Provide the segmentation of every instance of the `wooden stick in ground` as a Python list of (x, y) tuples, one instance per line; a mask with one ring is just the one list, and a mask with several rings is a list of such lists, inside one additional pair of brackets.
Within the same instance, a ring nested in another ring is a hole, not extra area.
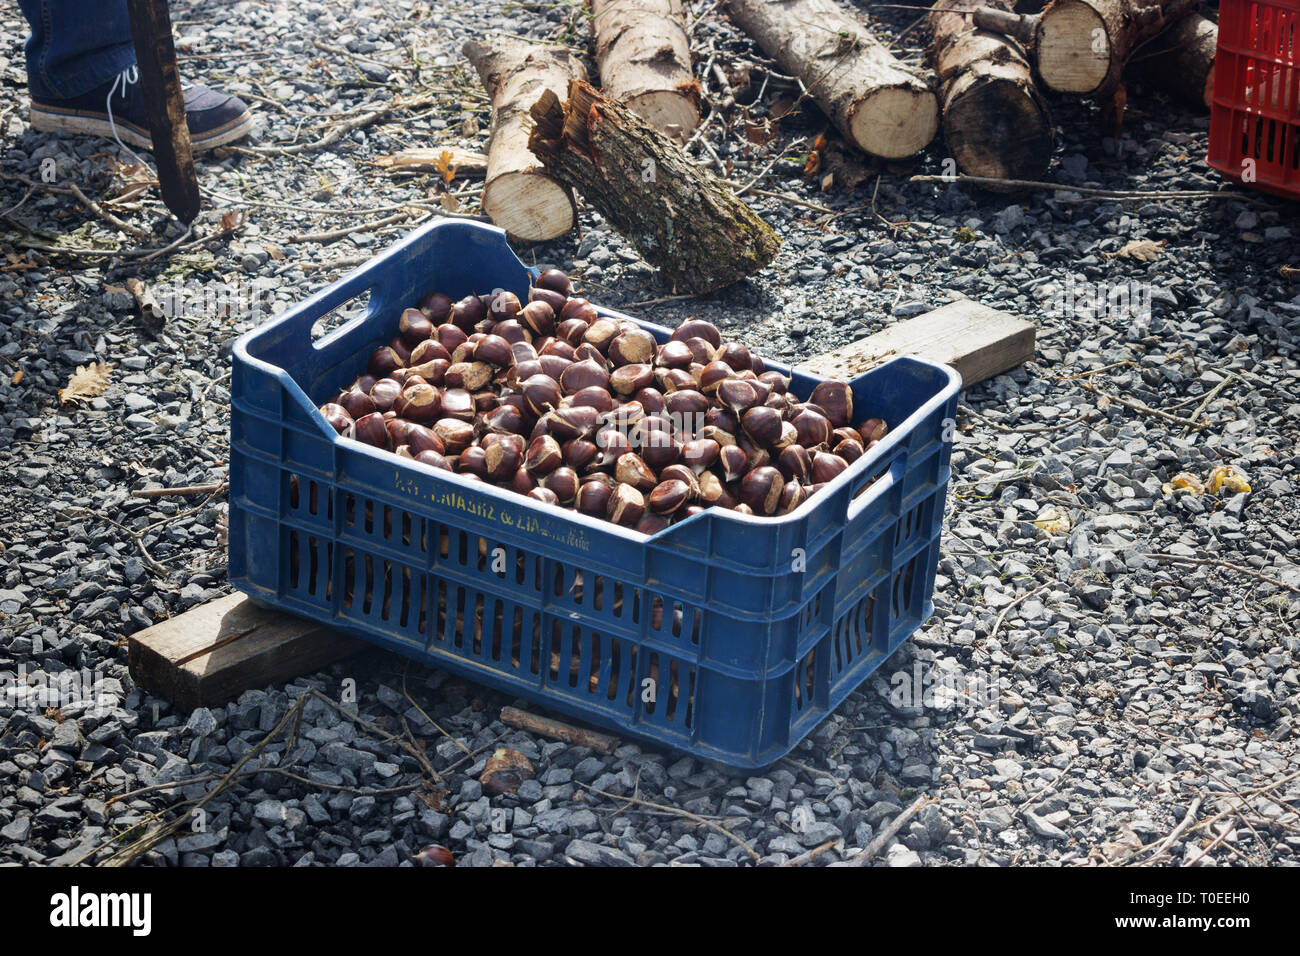
[(590, 0), (596, 60), (603, 90), (607, 95), (625, 104), (660, 132), (684, 142), (699, 123), (702, 104), (700, 85), (694, 77), (681, 0)]
[(1009, 11), (1013, 0), (947, 0), (928, 17), (934, 39), (928, 54), (940, 80), (940, 103), (945, 143), (960, 170), (973, 175), (1010, 178), (1033, 179), (1046, 173), (1053, 152), (1054, 128), (1046, 102), (1034, 84), (1026, 51), (1015, 39), (974, 26), (971, 13), (985, 3)]
[(550, 718), (523, 711), (508, 706), (501, 709), (500, 718), (507, 725), (536, 734), (580, 746), (588, 747), (602, 754), (612, 754), (620, 744), (618, 738), (602, 733), (575, 726)]
[(570, 231), (576, 222), (576, 208), (571, 190), (546, 172), (529, 151), (529, 109), (545, 91), (561, 97), (570, 79), (587, 76), (582, 62), (566, 48), (544, 46), (509, 37), (496, 36), (466, 42), (461, 50), (477, 71), (492, 103), (488, 164), (481, 204), (484, 212), (513, 238), (528, 242), (549, 240)]
[(1218, 29), (1216, 22), (1195, 13), (1182, 19), (1167, 29), (1134, 55), (1130, 63), (1130, 71), (1138, 80), (1175, 95), (1187, 103), (1209, 109), (1213, 93), (1214, 60), (1217, 49)]
[(165, 204), (182, 222), (190, 223), (200, 209), (200, 196), (192, 155), (183, 94), (178, 73), (170, 18), (166, 0), (126, 0), (139, 73), (139, 82), (148, 120), (161, 193)]
[(730, 18), (788, 73), (799, 78), (818, 105), (850, 142), (867, 152), (890, 160), (912, 156), (930, 143), (938, 127), (938, 104), (928, 76), (894, 58), (861, 21), (832, 0), (723, 0)]
[(730, 190), (727, 184), (693, 162), (676, 142), (655, 130), (628, 108), (607, 97), (582, 80), (569, 82), (567, 102), (547, 89), (531, 110), (535, 125), (528, 144), (550, 174), (573, 187), (671, 281), (698, 293), (720, 288), (755, 273), (773, 260), (780, 245), (776, 233)]

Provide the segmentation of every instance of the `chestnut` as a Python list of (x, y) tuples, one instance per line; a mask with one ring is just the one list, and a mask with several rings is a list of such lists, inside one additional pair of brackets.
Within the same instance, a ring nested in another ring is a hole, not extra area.
[(657, 514), (645, 513), (634, 526), (634, 530), (643, 534), (650, 535), (656, 534), (665, 529), (670, 525), (670, 519)]
[(642, 329), (634, 327), (623, 330), (610, 341), (607, 357), (617, 366), (638, 364), (643, 365), (653, 364), (658, 346), (652, 334)]
[(434, 424), (433, 431), (442, 442), (444, 446), (444, 453), (450, 455), (459, 455), (463, 450), (471, 445), (474, 439), (474, 427), (467, 422), (456, 418), (441, 418)]
[(427, 384), (408, 385), (395, 402), (393, 408), (401, 416), (414, 422), (429, 422), (437, 418), (441, 409), (441, 395), (437, 389)]
[(563, 462), (563, 456), (561, 448), (557, 440), (549, 435), (539, 435), (531, 440), (528, 446), (524, 461), (524, 466), (529, 472), (544, 474), (552, 471), (561, 466)]
[(703, 320), (695, 319), (688, 319), (683, 321), (671, 335), (671, 340), (684, 341), (696, 337), (703, 338), (715, 349), (721, 345), (721, 333), (713, 324)]
[[(430, 345), (419, 345), (412, 352), (412, 359), (419, 358), (423, 361), (440, 358), (450, 361), (454, 352), (468, 341), (466, 334), (455, 326), (449, 325), (438, 326), (435, 330), (435, 337), (430, 340)], [(433, 346), (440, 348), (441, 352), (436, 351)]]
[(538, 363), (541, 373), (558, 382), (564, 373), (574, 362), (570, 359), (552, 353), (539, 355)]
[(520, 391), (530, 410), (537, 415), (543, 415), (550, 410), (559, 406), (561, 398), (561, 390), (559, 385), (552, 377), (539, 373), (530, 376), (520, 384)]
[(853, 398), (851, 390), (847, 383), (827, 380), (819, 383), (813, 390), (809, 400), (822, 408), (833, 427), (847, 426), (853, 419)]
[(630, 395), (650, 385), (654, 380), (654, 371), (651, 365), (638, 363), (623, 365), (615, 369), (609, 377), (609, 386), (620, 395)]
[(472, 392), (480, 391), (492, 381), (494, 373), (493, 366), (483, 361), (465, 361), (452, 364), (445, 371), (444, 381), (447, 387), (463, 389)]
[(811, 477), (813, 482), (819, 484), (831, 481), (848, 467), (848, 462), (837, 454), (821, 451), (812, 453), (812, 468)]
[(783, 487), (777, 514), (786, 515), (800, 506), (807, 498), (808, 494), (802, 485), (792, 482), (787, 482)]
[(559, 498), (555, 492), (545, 487), (539, 486), (527, 491), (527, 496), (538, 501), (551, 505), (559, 504)]
[(567, 297), (572, 289), (572, 283), (570, 278), (564, 271), (554, 268), (550, 268), (541, 272), (536, 282), (536, 287), (555, 291)]
[(439, 292), (432, 292), (427, 294), (419, 301), (419, 307), (435, 326), (447, 321), (452, 305), (452, 300), (444, 294)]
[(476, 411), (476, 405), (472, 394), (464, 388), (448, 388), (441, 394), (441, 412), (443, 416), (468, 422), (473, 422)]
[(418, 453), (414, 456), (416, 461), (442, 470), (453, 471), (452, 467), (443, 454), (432, 450), (426, 450)]
[(473, 475), (482, 478), (488, 478), (488, 469), (486, 461), (486, 452), (481, 446), (471, 445), (463, 450), (458, 457), (456, 470), (460, 473)]
[(373, 399), (367, 394), (354, 390), (349, 390), (342, 393), (337, 400), (337, 404), (342, 407), (353, 420), (376, 411), (377, 407)]
[(741, 421), (743, 431), (755, 444), (767, 447), (775, 446), (781, 437), (783, 421), (781, 415), (777, 410), (763, 406), (749, 408), (743, 415)]
[(697, 475), (712, 466), (714, 462), (718, 460), (721, 449), (720, 445), (715, 440), (707, 438), (698, 438), (686, 442), (682, 447), (680, 457), (681, 462), (693, 470)]
[(521, 324), (535, 336), (549, 336), (555, 331), (555, 311), (548, 302), (535, 300), (530, 302), (519, 312), (518, 319)]
[(395, 418), (385, 421), (388, 437), (388, 447), (393, 448), (405, 445), (409, 446), (408, 433), (413, 424), (401, 418)]
[(738, 416), (758, 403), (758, 397), (756, 389), (747, 381), (736, 378), (732, 378), (721, 381), (716, 388), (716, 397), (719, 402), (729, 408)]
[(499, 322), (515, 318), (522, 309), (522, 304), (517, 295), (509, 291), (501, 291), (493, 297), (488, 313)]
[(578, 492), (580, 483), (577, 473), (573, 468), (562, 465), (540, 479), (540, 485), (552, 491), (561, 503), (567, 503), (573, 501)]
[(749, 469), (749, 458), (746, 452), (736, 444), (720, 447), (719, 460), (722, 467), (725, 480), (729, 482), (734, 481), (746, 473)]
[(445, 450), (443, 442), (432, 429), (423, 425), (409, 422), (404, 433), (405, 443), (410, 447), (411, 455), (417, 455), (422, 451), (431, 450), (442, 454)]
[(633, 527), (641, 518), (645, 511), (645, 499), (641, 491), (629, 484), (619, 483), (610, 496), (607, 509), (607, 516), (613, 522)]
[(377, 411), (383, 412), (392, 409), (403, 390), (402, 385), (392, 379), (379, 379), (371, 390), (369, 395)]
[(589, 388), (607, 389), (610, 381), (610, 375), (604, 364), (590, 360), (576, 361), (561, 372), (559, 382), (562, 392), (566, 395), (575, 394)]
[(834, 448), (834, 453), (850, 464), (859, 459), (865, 453), (865, 449), (860, 440), (854, 439), (847, 439), (838, 443)]
[(595, 443), (585, 439), (574, 439), (562, 444), (562, 451), (565, 463), (576, 470), (581, 471), (588, 467), (597, 457), (599, 450)]
[(351, 437), (355, 423), (354, 418), (345, 407), (336, 403), (328, 403), (319, 408), (326, 421), (337, 433), (346, 437)]
[(589, 438), (594, 435), (600, 424), (600, 412), (588, 406), (570, 406), (557, 409), (547, 414), (548, 432), (562, 442), (580, 438)]
[(612, 319), (601, 317), (590, 323), (589, 327), (583, 338), (584, 342), (591, 344), (603, 354), (607, 353), (610, 343), (621, 331), (619, 324)]
[(379, 448), (389, 448), (389, 434), (382, 414), (376, 412), (365, 416), (355, 421), (352, 437), (366, 444)]
[(665, 342), (659, 348), (659, 353), (656, 357), (656, 362), (666, 368), (688, 368), (697, 360), (694, 353), (685, 342)]
[(659, 474), (659, 480), (660, 484), (666, 481), (675, 480), (684, 482), (687, 486), (688, 492), (688, 500), (694, 500), (699, 494), (699, 485), (696, 474), (687, 466), (680, 464), (670, 464), (662, 469)]
[(521, 464), (511, 480), (511, 486), (513, 490), (520, 494), (526, 495), (537, 486), (537, 481), (527, 469)]
[(785, 484), (785, 480), (777, 469), (766, 464), (750, 471), (741, 481), (740, 494), (741, 502), (753, 509), (754, 513), (762, 515), (776, 515), (781, 502), (781, 497)]
[(798, 443), (810, 449), (820, 445), (825, 445), (830, 441), (831, 429), (830, 421), (821, 413), (804, 406), (793, 415), (791, 421), (796, 430)]
[(453, 304), (449, 317), (451, 323), (467, 334), (473, 331), (475, 325), (486, 317), (487, 311), (483, 301), (477, 296), (469, 295)]
[(752, 371), (750, 353), (746, 347), (738, 343), (724, 343), (719, 346), (712, 357), (713, 361), (720, 362), (728, 365), (737, 372), (746, 371)]
[(787, 394), (789, 382), (790, 380), (779, 372), (773, 371), (768, 371), (759, 375), (758, 379), (768, 385), (774, 393), (783, 395)]
[(430, 338), (433, 333), (434, 325), (426, 315), (419, 309), (408, 308), (403, 311), (399, 320), (399, 330), (402, 337), (409, 346), (413, 347)]
[(564, 320), (578, 318), (590, 324), (600, 318), (597, 309), (584, 297), (572, 297), (567, 300), (560, 313), (560, 318)]
[(487, 433), (498, 433), (521, 434), (525, 427), (524, 415), (519, 408), (508, 404), (503, 404), (484, 414), (482, 421), (483, 427)]
[(647, 465), (640, 455), (633, 452), (628, 452), (619, 456), (615, 465), (615, 477), (620, 482), (641, 490), (648, 491), (657, 485), (657, 478), (655, 474)]
[(612, 490), (610, 486), (601, 481), (587, 480), (580, 486), (575, 501), (576, 508), (583, 513), (594, 515), (604, 516), (608, 513)]
[(396, 369), (405, 367), (405, 362), (397, 351), (390, 346), (381, 346), (370, 355), (367, 364), (368, 371), (377, 377), (384, 377)]
[(734, 507), (736, 500), (734, 496), (717, 475), (710, 471), (706, 471), (700, 475), (697, 482), (699, 490), (697, 496), (700, 502), (710, 506), (714, 505), (729, 508)]
[(857, 428), (865, 445), (869, 446), (871, 442), (881, 440), (887, 433), (888, 429), (886, 424), (881, 418), (868, 418)]
[[(514, 475), (522, 461), (522, 438), (517, 441), (499, 440), (484, 447), (484, 462), (486, 476), (495, 481), (505, 481)], [(517, 436), (507, 436), (513, 438)]]
[(812, 468), (810, 456), (805, 448), (798, 444), (791, 444), (783, 448), (778, 455), (776, 465), (787, 482), (803, 482), (809, 480)]
[(580, 390), (572, 395), (570, 401), (572, 406), (587, 406), (595, 408), (602, 413), (612, 411), (616, 405), (616, 401), (613, 397), (605, 388), (590, 386)]
[(669, 515), (685, 506), (690, 496), (690, 486), (683, 481), (670, 479), (656, 484), (646, 501), (652, 511), (659, 515)]

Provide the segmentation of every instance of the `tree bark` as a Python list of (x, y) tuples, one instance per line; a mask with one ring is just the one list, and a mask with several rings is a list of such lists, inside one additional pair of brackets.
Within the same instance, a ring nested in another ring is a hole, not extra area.
[(583, 80), (569, 82), (567, 103), (547, 89), (530, 111), (535, 125), (528, 144), (550, 174), (580, 191), (586, 200), (672, 281), (699, 293), (719, 288), (750, 275), (771, 262), (780, 247), (777, 234), (724, 184), (689, 159), (677, 143), (655, 130), (626, 107), (605, 96)]
[(493, 37), (485, 41), (468, 40), (461, 50), (478, 72), (492, 105), (488, 160), (481, 206), (486, 214), (512, 237), (526, 242), (545, 241), (568, 232), (576, 223), (576, 207), (570, 189), (542, 170), (528, 148), (529, 124), (528, 110), (544, 91), (562, 94), (570, 79), (587, 77), (583, 63), (565, 48), (547, 47), (508, 37)]
[(1218, 36), (1218, 24), (1199, 14), (1193, 14), (1182, 19), (1159, 35), (1131, 61), (1131, 69), (1138, 79), (1181, 98), (1188, 103), (1209, 108), (1212, 100), (1214, 65)]
[(865, 25), (831, 0), (723, 0), (731, 19), (750, 36), (788, 73), (800, 78), (819, 106), (850, 142), (867, 152), (890, 160), (913, 156), (931, 141), (938, 126), (938, 105), (928, 77), (895, 59), (872, 35)]
[(1052, 154), (1054, 131), (1050, 113), (1032, 78), (1028, 58), (1020, 44), (1013, 39), (973, 25), (972, 11), (987, 3), (1009, 11), (1013, 0), (945, 0), (941, 9), (930, 14), (929, 22), (934, 41), (928, 53), (940, 80), (940, 102), (945, 143), (960, 169), (967, 174), (1006, 179), (1040, 179), (1046, 171)]
[(1122, 70), (1137, 47), (1172, 24), (1194, 12), (1201, 0), (1052, 0), (1036, 19), (1032, 44), (1039, 77), (1047, 87), (1058, 92), (1088, 95), (1100, 99), (1113, 94), (1120, 86)]
[(596, 59), (603, 90), (607, 95), (625, 104), (657, 130), (685, 143), (699, 122), (702, 100), (699, 83), (694, 77), (681, 0), (590, 0)]

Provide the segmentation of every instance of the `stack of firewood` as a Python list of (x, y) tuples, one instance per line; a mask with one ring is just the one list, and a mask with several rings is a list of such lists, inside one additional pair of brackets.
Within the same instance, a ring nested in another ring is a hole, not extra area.
[[(848, 143), (870, 156), (897, 161), (920, 153), (942, 127), (947, 154), (965, 174), (1006, 181), (1041, 178), (1050, 162), (1054, 133), (1046, 92), (1094, 98), (1116, 128), (1124, 111), (1126, 72), (1208, 106), (1217, 26), (1197, 12), (1200, 0), (1050, 0), (1037, 12), (1017, 13), (1015, 0), (936, 0), (927, 19), (932, 37), (925, 67), (904, 62), (875, 35), (863, 16), (841, 0), (722, 0), (722, 10), (813, 100)], [(672, 280), (696, 291), (716, 288), (757, 271), (773, 259), (779, 243), (773, 231), (735, 196), (729, 185), (687, 158), (684, 149), (706, 106), (694, 73), (682, 0), (590, 0), (592, 47), (601, 89), (591, 85), (586, 64), (569, 49), (501, 36), (464, 45), (494, 106), (482, 209), (517, 240), (538, 241), (564, 234), (575, 224), (574, 188)]]

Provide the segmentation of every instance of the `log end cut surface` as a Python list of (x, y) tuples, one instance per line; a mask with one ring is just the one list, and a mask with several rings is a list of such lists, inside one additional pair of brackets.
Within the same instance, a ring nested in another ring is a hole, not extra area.
[(656, 90), (629, 97), (625, 104), (645, 120), (650, 126), (679, 142), (686, 142), (700, 121), (697, 94), (695, 99), (687, 92)]
[(482, 204), (485, 213), (512, 238), (527, 242), (546, 241), (567, 233), (574, 226), (575, 214), (573, 201), (567, 189), (542, 171), (505, 172), (485, 187)]
[(994, 178), (1035, 180), (1044, 176), (1052, 154), (1053, 136), (1051, 123), (1032, 89), (1010, 78), (982, 77), (950, 99), (944, 120), (945, 139), (960, 168), (969, 174)]
[(1043, 82), (1052, 89), (1064, 93), (1089, 94), (1097, 90), (1110, 73), (1111, 51), (1105, 22), (1092, 8), (1075, 0), (1058, 0), (1042, 12), (1037, 31), (1037, 66)]
[(936, 133), (938, 120), (938, 105), (934, 93), (919, 87), (888, 87), (874, 90), (860, 100), (849, 116), (850, 134), (853, 140), (868, 152), (886, 159), (902, 159), (914, 155), (930, 143)]

